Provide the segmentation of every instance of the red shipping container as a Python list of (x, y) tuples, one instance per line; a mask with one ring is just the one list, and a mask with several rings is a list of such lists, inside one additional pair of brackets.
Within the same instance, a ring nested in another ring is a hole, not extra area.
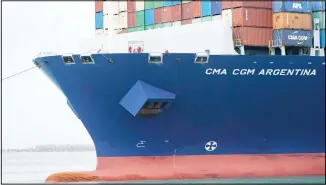
[(228, 1), (226, 0), (224, 1), (225, 0), (221, 1), (222, 11), (224, 9), (228, 9), (232, 8), (232, 1)]
[(158, 24), (162, 22), (162, 14), (163, 8), (155, 8), (154, 11), (154, 24)]
[(245, 7), (250, 8), (248, 7), (255, 8), (261, 8), (272, 9), (272, 2), (273, 1), (269, 0), (264, 1), (266, 0), (261, 1), (255, 0), (257, 1), (242, 0), (244, 1), (232, 1), (232, 6), (233, 8), (238, 7)]
[(136, 27), (136, 16), (135, 12), (128, 12), (128, 16), (127, 23), (128, 21), (127, 25), (128, 23), (128, 28), (131, 28)]
[(181, 20), (181, 5), (174, 5), (176, 6), (172, 6), (172, 21), (177, 21)]
[(238, 28), (233, 28), (233, 39), (241, 39), (241, 41), (242, 45), (247, 46), (268, 46), (270, 40), (272, 40), (273, 29), (271, 28), (265, 28), (247, 27), (236, 27)]
[(182, 25), (191, 24), (192, 24), (192, 19), (188, 19), (186, 20), (182, 20)]
[(185, 19), (190, 19), (192, 18), (191, 3), (190, 1), (190, 3), (186, 3), (181, 5), (182, 6), (182, 10), (181, 15), (182, 13), (182, 17), (183, 21)]
[(234, 8), (236, 9), (232, 9), (232, 25), (236, 27), (236, 26), (240, 26), (263, 27), (272, 28), (273, 26), (272, 10), (270, 9), (249, 8), (248, 8)]
[(95, 1), (95, 12), (102, 12), (103, 10), (103, 1), (101, 0), (99, 1)]
[(127, 3), (127, 12), (135, 12), (136, 10), (136, 2), (134, 1), (128, 0)]
[(199, 17), (201, 17), (201, 1), (192, 1), (191, 4), (192, 17), (194, 18)]
[(172, 22), (172, 8), (171, 6), (169, 7), (164, 7), (162, 11), (162, 20), (163, 24), (165, 22)]

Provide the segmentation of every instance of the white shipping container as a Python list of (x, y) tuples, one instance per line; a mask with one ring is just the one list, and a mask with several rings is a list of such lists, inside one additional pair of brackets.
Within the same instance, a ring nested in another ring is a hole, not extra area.
[(172, 26), (181, 26), (181, 24), (182, 26), (181, 21), (174, 21), (176, 22), (172, 22)]
[(95, 31), (95, 35), (103, 35), (104, 33), (104, 29), (96, 29)]
[(227, 10), (222, 10), (222, 20), (227, 20), (228, 21), (230, 26), (232, 27), (232, 9), (225, 9)]
[(119, 12), (119, 5), (118, 1), (110, 1), (110, 5), (111, 5), (110, 9), (112, 12), (112, 14), (118, 14)]
[(109, 15), (108, 14), (104, 14), (103, 19), (103, 24), (104, 30), (108, 30), (111, 25), (112, 28), (112, 23), (110, 26)]
[(113, 15), (113, 22), (112, 27), (114, 30), (119, 28), (119, 21), (120, 23), (119, 19), (119, 15)]
[[(128, 43), (136, 41), (144, 43), (144, 52), (147, 53), (147, 52), (152, 53), (159, 52), (163, 53), (167, 50), (171, 53), (193, 53), (204, 52), (209, 49), (211, 54), (220, 55), (238, 55), (235, 51), (232, 36), (232, 30), (229, 26), (227, 21), (219, 20), (212, 21), (202, 22), (200, 25), (196, 24), (190, 24), (179, 26), (166, 27), (162, 29), (155, 29), (148, 31), (132, 32), (127, 34), (123, 34), (115, 35), (112, 40), (109, 44), (112, 49), (110, 52), (117, 53), (128, 53)], [(201, 33), (200, 36), (195, 36), (199, 34), (197, 33)]]
[(107, 13), (103, 15), (103, 24), (104, 30), (110, 30), (110, 31), (115, 29), (117, 26), (117, 18), (115, 17), (116, 20), (115, 21), (113, 17), (115, 16), (115, 15), (108, 13)]
[(118, 1), (119, 7), (119, 12), (126, 12), (127, 10), (127, 1), (126, 0), (122, 1), (120, 1), (122, 0)]
[(192, 19), (192, 24), (201, 23), (202, 22), (202, 18), (196, 18)]
[(119, 17), (119, 29), (126, 28), (128, 28), (127, 16), (127, 12), (120, 12)]
[(218, 20), (222, 20), (222, 16), (220, 15), (215, 15), (213, 16), (212, 17), (212, 21)]
[(136, 1), (136, 11), (139, 11), (144, 10), (145, 7), (143, 6), (145, 6), (144, 1)]
[(112, 12), (111, 7), (111, 1), (103, 1), (103, 14), (110, 14), (108, 13), (112, 14), (114, 14), (110, 12)]
[(104, 30), (104, 35), (107, 36), (111, 33), (113, 32), (111, 32), (107, 29)]

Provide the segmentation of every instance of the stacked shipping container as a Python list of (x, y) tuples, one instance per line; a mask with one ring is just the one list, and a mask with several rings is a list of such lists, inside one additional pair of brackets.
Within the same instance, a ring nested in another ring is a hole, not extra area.
[(204, 22), (206, 21), (217, 20), (221, 19), (221, 2), (219, 1), (184, 1), (182, 5), (182, 20), (183, 24), (192, 24)]
[(269, 42), (272, 38), (272, 1), (250, 1), (244, 0), (242, 1), (222, 1), (222, 19), (229, 20), (230, 24), (233, 29), (233, 38), (235, 39), (235, 43), (245, 46), (263, 47), (267, 47)]
[(103, 27), (103, 1), (101, 0), (99, 1), (95, 1), (95, 24), (96, 34), (100, 35), (101, 34), (104, 32)]
[(221, 15), (221, 5), (220, 1), (174, 1), (158, 1), (127, 1), (127, 13), (128, 11), (127, 20), (128, 32), (131, 32), (145, 30), (168, 27), (173, 26), (177, 26), (210, 20), (221, 19), (215, 15)]
[(277, 45), (288, 46), (312, 47), (312, 24), (310, 20), (312, 19), (311, 10), (311, 5), (310, 1), (286, 1), (273, 1), (273, 32), (273, 39)]
[[(325, 14), (325, 1), (312, 1), (312, 16), (313, 20), (315, 19), (319, 19), (320, 37), (320, 46), (321, 48), (325, 48)], [(315, 25), (313, 21), (313, 27), (314, 29), (316, 25)]]
[[(234, 39), (240, 40), (242, 45), (247, 46), (252, 46), (267, 47), (270, 40), (280, 39), (285, 46), (303, 46), (307, 47), (311, 46), (312, 22), (311, 7), (313, 7), (313, 17), (320, 18), (321, 32), (321, 36), (325, 38), (325, 2), (320, 1), (311, 3), (308, 1), (250, 1), (246, 0), (240, 1), (156, 1), (138, 1), (132, 0), (124, 1), (119, 1), (110, 2), (110, 12), (113, 16), (113, 22), (110, 22), (112, 28), (122, 33), (138, 31), (197, 23), (219, 19), (225, 19), (230, 21), (230, 24), (233, 28), (233, 35)], [(105, 5), (108, 1), (95, 1), (95, 25), (98, 33), (103, 32), (103, 28), (107, 29), (108, 25), (106, 18)], [(321, 44), (325, 47), (325, 41)]]
[(113, 28), (118, 32), (116, 33), (126, 33), (128, 28), (128, 15), (127, 8), (128, 4), (127, 1), (122, 1), (123, 0), (119, 1), (111, 1), (110, 4), (114, 8), (111, 14), (113, 13), (114, 20), (115, 24)]

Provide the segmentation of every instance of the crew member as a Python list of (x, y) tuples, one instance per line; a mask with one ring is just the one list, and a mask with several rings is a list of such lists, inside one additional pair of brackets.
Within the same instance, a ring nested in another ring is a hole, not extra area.
[(138, 51), (138, 53), (142, 53), (142, 49), (139, 45), (137, 49)]

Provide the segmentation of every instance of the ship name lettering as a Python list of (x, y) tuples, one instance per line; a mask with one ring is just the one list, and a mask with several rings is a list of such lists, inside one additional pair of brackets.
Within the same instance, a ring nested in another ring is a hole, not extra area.
[(217, 69), (207, 68), (205, 73), (208, 75), (227, 75), (227, 70), (225, 69)]
[[(261, 70), (253, 69), (233, 69), (231, 75), (238, 76), (242, 76), (249, 75), (254, 76), (252, 75), (265, 76), (316, 76), (317, 71), (315, 70), (317, 69), (259, 69)], [(227, 69), (221, 69), (207, 68), (205, 72), (206, 75), (227, 75)]]
[(232, 74), (235, 75), (254, 75), (255, 73), (255, 69), (234, 69)]
[(258, 74), (258, 75), (273, 76), (316, 76), (316, 69), (262, 69)]

